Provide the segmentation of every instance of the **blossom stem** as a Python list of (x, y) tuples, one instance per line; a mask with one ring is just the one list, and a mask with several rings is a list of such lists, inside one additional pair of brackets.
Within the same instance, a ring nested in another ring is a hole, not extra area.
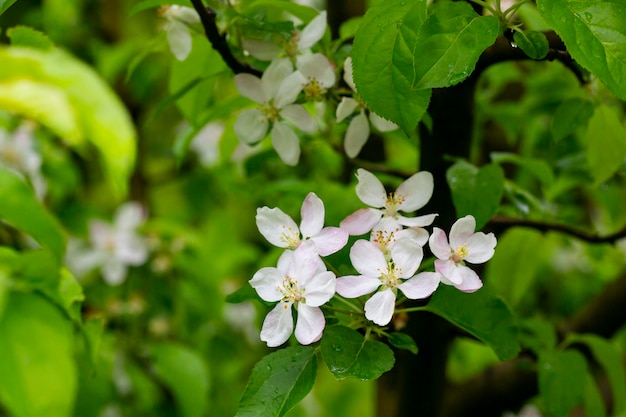
[(424, 306), (420, 307), (413, 307), (395, 310), (395, 314), (402, 313), (406, 313), (420, 311), (429, 311), (428, 307), (427, 306)]
[(343, 297), (336, 293), (333, 297), (351, 308), (351, 310), (358, 313), (362, 313), (363, 312), (362, 309), (353, 304)]

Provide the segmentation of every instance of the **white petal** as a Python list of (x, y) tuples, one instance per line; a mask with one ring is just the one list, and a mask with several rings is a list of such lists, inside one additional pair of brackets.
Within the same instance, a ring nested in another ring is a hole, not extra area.
[(349, 57), (345, 60), (344, 65), (344, 73), (343, 78), (346, 83), (352, 90), (356, 92), (357, 91), (353, 80), (353, 74), (352, 59), (353, 58)]
[(188, 7), (177, 5), (170, 5), (166, 12), (166, 17), (181, 20), (188, 23), (192, 24), (196, 23), (200, 23), (200, 18), (195, 9)]
[(274, 104), (276, 108), (280, 109), (295, 102), (298, 96), (307, 83), (306, 78), (298, 71), (292, 73), (282, 80), (274, 98)]
[(450, 233), (450, 246), (455, 249), (462, 245), (466, 243), (470, 237), (474, 234), (476, 223), (474, 217), (470, 215), (468, 215), (460, 219), (459, 219), (452, 225)]
[(423, 299), (429, 297), (437, 288), (441, 280), (441, 275), (435, 272), (422, 272), (402, 283), (398, 287), (408, 299)]
[(463, 278), (460, 284), (455, 285), (456, 288), (464, 292), (469, 293), (475, 292), (483, 286), (482, 282), (476, 272), (469, 268), (461, 265), (459, 269)]
[(431, 215), (426, 215), (414, 217), (406, 217), (398, 215), (397, 218), (398, 223), (408, 227), (422, 227), (431, 225), (436, 217), (439, 215), (435, 214), (429, 214)]
[(297, 67), (307, 80), (312, 79), (316, 79), (323, 88), (328, 88), (335, 84), (336, 77), (332, 66), (327, 57), (320, 53), (316, 53), (314, 54), (297, 56)]
[(262, 82), (265, 94), (268, 99), (276, 97), (278, 90), (282, 83), (289, 75), (293, 73), (293, 66), (288, 58), (279, 58), (272, 61), (272, 62), (265, 71), (262, 77)]
[(320, 259), (315, 248), (315, 245), (310, 242), (303, 242), (294, 252), (291, 262), (288, 269), (288, 275), (293, 279), (297, 281), (299, 286), (303, 288), (309, 285), (309, 281), (318, 273), (320, 264)]
[(423, 257), (423, 251), (419, 243), (411, 239), (398, 239), (390, 249), (391, 257), (394, 262), (394, 266), (397, 276), (401, 278), (407, 278), (413, 276), (419, 267)]
[(388, 289), (375, 293), (365, 304), (364, 309), (366, 318), (381, 326), (385, 326), (391, 321), (395, 307), (395, 301), (396, 297), (392, 290)]
[(381, 284), (379, 278), (364, 276), (345, 276), (336, 279), (336, 292), (342, 296), (348, 298), (354, 298), (374, 292)]
[(246, 144), (253, 144), (264, 138), (267, 133), (269, 123), (263, 112), (259, 109), (248, 109), (241, 112), (235, 123), (234, 128), (235, 134), (239, 140)]
[(349, 236), (348, 231), (342, 228), (332, 227), (326, 227), (310, 239), (315, 243), (318, 253), (322, 256), (327, 256), (341, 250), (347, 243)]
[(296, 339), (303, 345), (308, 345), (317, 341), (321, 338), (323, 330), (325, 326), (325, 319), (321, 310), (317, 307), (312, 307), (306, 304), (299, 303), (298, 308), (298, 313), (295, 331)]
[(349, 235), (359, 235), (370, 232), (382, 217), (382, 211), (377, 209), (367, 208), (361, 208), (347, 217), (340, 223), (340, 227), (348, 231)]
[(432, 253), (438, 258), (442, 260), (446, 260), (450, 258), (452, 251), (447, 239), (445, 232), (441, 228), (434, 227), (432, 234), (429, 239), (429, 246)]
[(342, 97), (342, 99), (338, 106), (336, 110), (336, 118), (338, 123), (342, 122), (346, 118), (352, 114), (359, 106), (359, 103), (354, 99), (350, 97)]
[(293, 166), (297, 164), (300, 154), (300, 150), (299, 139), (292, 129), (285, 124), (280, 122), (275, 122), (271, 132), (271, 136), (272, 144), (281, 159), (285, 164)]
[(409, 228), (401, 230), (396, 233), (396, 239), (411, 239), (413, 240), (422, 247), (428, 242), (429, 236), (428, 232), (422, 228), (417, 227), (415, 228)]
[(405, 200), (400, 203), (397, 209), (407, 212), (411, 212), (423, 207), (430, 199), (433, 193), (434, 184), (432, 174), (426, 171), (422, 171), (413, 175), (402, 183), (398, 188), (396, 192), (396, 196), (403, 196)]
[(188, 27), (183, 23), (176, 21), (170, 21), (167, 26), (166, 34), (170, 50), (179, 61), (184, 61), (188, 56), (192, 48), (192, 38)]
[(383, 272), (388, 271), (388, 265), (384, 255), (380, 248), (376, 244), (366, 240), (357, 240), (351, 248), (350, 253), (350, 258), (353, 266), (360, 274), (373, 277), (379, 277)]
[(465, 261), (475, 264), (483, 263), (492, 258), (494, 254), (497, 242), (493, 233), (486, 234), (479, 232), (471, 236), (467, 241), (467, 246), (468, 254), (465, 259)]
[(314, 193), (310, 192), (306, 197), (301, 208), (301, 221), (300, 228), (303, 238), (308, 238), (319, 233), (323, 227), (325, 212), (324, 205), (321, 199)]
[(370, 112), (370, 120), (373, 126), (381, 132), (386, 132), (395, 130), (399, 127), (394, 123), (381, 117), (374, 112)]
[(369, 138), (370, 132), (369, 123), (365, 114), (362, 110), (359, 115), (356, 116), (351, 120), (344, 139), (344, 149), (348, 157), (353, 158), (358, 155)]
[(148, 257), (148, 251), (146, 242), (138, 235), (127, 233), (122, 233), (117, 235), (115, 249), (115, 256), (122, 262), (128, 265), (132, 265), (136, 266), (144, 264)]
[(242, 44), (245, 50), (249, 52), (253, 57), (263, 61), (270, 61), (278, 56), (283, 50), (277, 45), (269, 42), (258, 40), (243, 40)]
[(249, 282), (250, 285), (256, 290), (258, 294), (263, 300), (271, 302), (279, 301), (283, 296), (279, 289), (282, 285), (285, 275), (278, 268), (268, 267), (264, 267), (257, 271)]
[(304, 108), (304, 107), (298, 104), (291, 104), (284, 107), (280, 112), (280, 116), (286, 120), (292, 123), (297, 127), (304, 132), (309, 133), (313, 133), (317, 130), (317, 126), (315, 121), (312, 117)]
[(329, 271), (325, 271), (315, 275), (307, 282), (305, 292), (306, 305), (314, 307), (318, 307), (328, 302), (332, 298), (335, 293), (336, 283), (336, 278), (333, 272)]
[(439, 273), (449, 280), (454, 286), (461, 284), (463, 281), (463, 272), (462, 268), (467, 268), (457, 264), (451, 260), (445, 260), (437, 259), (434, 264), (435, 266), (435, 271)]
[(114, 286), (121, 284), (125, 280), (127, 272), (127, 267), (123, 263), (118, 260), (114, 258), (109, 258), (102, 266), (101, 272), (104, 280), (107, 284)]
[(302, 51), (310, 48), (322, 38), (326, 29), (327, 24), (326, 21), (327, 16), (325, 11), (321, 11), (319, 15), (310, 21), (305, 28), (301, 31), (300, 35), (300, 39), (298, 43), (298, 50)]
[(357, 171), (357, 175), (358, 183), (356, 187), (356, 192), (361, 201), (372, 207), (381, 208), (385, 206), (387, 199), (387, 194), (383, 185), (377, 177), (364, 169), (360, 168)]
[(135, 229), (142, 224), (145, 218), (143, 206), (137, 202), (127, 202), (119, 207), (116, 212), (114, 222), (117, 229), (130, 231)]
[(272, 245), (283, 248), (290, 247), (295, 247), (300, 240), (300, 232), (298, 227), (291, 217), (278, 208), (261, 207), (257, 209), (256, 222), (259, 231)]
[(282, 253), (277, 262), (277, 268), (281, 273), (283, 276), (287, 276), (289, 273), (289, 269), (293, 256), (294, 250), (288, 249)]
[(261, 340), (266, 342), (268, 347), (276, 347), (281, 345), (287, 341), (293, 331), (293, 320), (291, 310), (291, 304), (281, 302), (271, 311), (267, 315), (263, 323), (260, 335)]
[(252, 100), (258, 104), (262, 104), (268, 101), (272, 97), (267, 97), (261, 79), (250, 74), (244, 73), (235, 76), (234, 80), (238, 90), (241, 95)]
[(103, 221), (99, 220), (91, 220), (88, 225), (89, 231), (89, 237), (91, 242), (94, 247), (101, 249), (105, 249), (110, 247), (111, 243), (115, 241), (115, 235), (113, 230), (109, 224)]

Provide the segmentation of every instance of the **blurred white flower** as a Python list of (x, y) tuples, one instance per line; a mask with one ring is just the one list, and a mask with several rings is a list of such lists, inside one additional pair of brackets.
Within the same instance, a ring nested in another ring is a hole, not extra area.
[(166, 32), (168, 43), (171, 51), (179, 61), (184, 61), (188, 56), (192, 48), (192, 37), (188, 25), (200, 23), (200, 19), (198, 14), (193, 8), (177, 5), (166, 5), (159, 8), (159, 14), (168, 20), (163, 28)]
[(47, 188), (47, 184), (41, 172), (42, 158), (36, 148), (32, 133), (35, 125), (26, 122), (13, 132), (8, 132), (0, 127), (0, 165), (10, 169), (26, 177), (32, 184), (38, 198), (42, 199), (45, 195)]
[(219, 161), (220, 154), (219, 151), (219, 144), (225, 129), (223, 122), (211, 122), (202, 128), (194, 137), (191, 142), (190, 148), (196, 153), (202, 166), (209, 167), (215, 166)]

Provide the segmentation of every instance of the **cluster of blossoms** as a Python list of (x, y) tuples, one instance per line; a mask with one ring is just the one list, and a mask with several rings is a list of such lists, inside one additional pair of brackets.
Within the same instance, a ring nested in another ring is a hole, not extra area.
[[(256, 220), (259, 231), (271, 244), (285, 249), (276, 267), (261, 268), (249, 282), (263, 300), (278, 303), (267, 316), (262, 326), (261, 337), (270, 347), (279, 346), (287, 340), (293, 331), (292, 306), (297, 309), (296, 338), (301, 344), (309, 344), (320, 340), (325, 324), (324, 315), (320, 308), (336, 294), (346, 298), (355, 298), (374, 293), (364, 304), (365, 317), (379, 326), (388, 326), (394, 313), (399, 290), (407, 299), (423, 299), (429, 297), (441, 283), (451, 285), (464, 292), (474, 292), (482, 286), (480, 278), (466, 263), (477, 264), (486, 262), (493, 256), (496, 243), (494, 234), (475, 233), (475, 219), (470, 215), (457, 220), (451, 228), (449, 239), (443, 230), (434, 227), (431, 235), (423, 228), (431, 225), (437, 214), (431, 214), (411, 217), (404, 215), (422, 209), (431, 198), (433, 191), (433, 176), (427, 172), (418, 172), (406, 180), (392, 193), (387, 193), (379, 179), (365, 169), (358, 169), (357, 174), (358, 181), (356, 192), (361, 201), (371, 207), (357, 210), (342, 221), (339, 227), (324, 227), (324, 203), (312, 192), (306, 197), (302, 206), (300, 227), (286, 214), (277, 208), (262, 207), (257, 210)], [(350, 261), (359, 275), (335, 277), (321, 258), (337, 252), (347, 244), (350, 235), (369, 235), (369, 239), (357, 239), (350, 250)], [(423, 247), (427, 242), (435, 258), (435, 271), (418, 272), (424, 255)]]

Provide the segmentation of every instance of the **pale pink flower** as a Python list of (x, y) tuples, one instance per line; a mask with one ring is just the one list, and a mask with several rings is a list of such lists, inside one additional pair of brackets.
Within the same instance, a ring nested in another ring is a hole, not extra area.
[(464, 264), (467, 262), (473, 264), (480, 264), (485, 262), (493, 256), (497, 242), (493, 233), (486, 234), (481, 232), (475, 233), (476, 222), (474, 216), (468, 215), (455, 222), (451, 228), (449, 242), (444, 231), (435, 227), (429, 241), (429, 245), (433, 254), (438, 258), (435, 262), (435, 271), (441, 275), (441, 281), (445, 284), (454, 286), (463, 292), (473, 292), (482, 287), (482, 282), (475, 272)]

